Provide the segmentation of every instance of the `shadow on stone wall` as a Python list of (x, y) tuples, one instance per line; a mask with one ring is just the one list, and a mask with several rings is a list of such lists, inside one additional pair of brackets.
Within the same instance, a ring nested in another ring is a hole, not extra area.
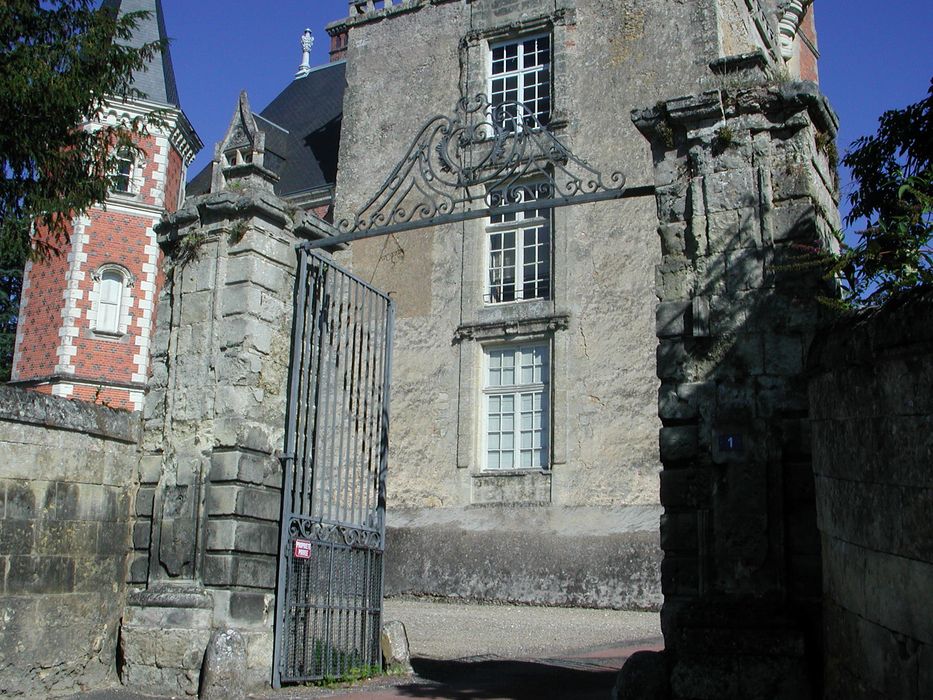
[(818, 523), (822, 539), (825, 643), (825, 698), (895, 698), (913, 700), (933, 697), (933, 540), (931, 522), (933, 507), (933, 290), (924, 290), (826, 329), (815, 342), (809, 356), (811, 423)]
[[(662, 260), (657, 269), (657, 317), (661, 474), (664, 665), (641, 656), (635, 664), (652, 664), (652, 673), (667, 673), (667, 695), (687, 699), (809, 698), (820, 696), (820, 558), (810, 458), (805, 356), (820, 319), (818, 273), (792, 269), (796, 245), (825, 245), (837, 224), (834, 171), (823, 145), (835, 136), (836, 120), (814, 84), (788, 83), (709, 92), (663, 102), (632, 117), (652, 145)], [(627, 685), (622, 672), (620, 698), (641, 698), (640, 689)], [(627, 666), (628, 677), (639, 677), (638, 669)]]
[(117, 632), (125, 598), (126, 563), (130, 545), (130, 504), (140, 432), (139, 415), (9, 387), (0, 387), (0, 583), (0, 695), (37, 697), (77, 690), (90, 684), (104, 685), (117, 679), (115, 667)]

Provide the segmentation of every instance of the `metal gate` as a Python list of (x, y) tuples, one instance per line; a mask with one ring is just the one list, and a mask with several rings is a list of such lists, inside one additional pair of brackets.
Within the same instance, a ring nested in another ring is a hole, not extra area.
[(389, 384), (394, 306), (388, 297), (318, 253), (300, 249), (289, 390), (282, 523), (277, 591), (273, 682), (276, 688), (282, 683), (342, 677), (352, 670), (381, 664), (380, 636), (383, 588)]

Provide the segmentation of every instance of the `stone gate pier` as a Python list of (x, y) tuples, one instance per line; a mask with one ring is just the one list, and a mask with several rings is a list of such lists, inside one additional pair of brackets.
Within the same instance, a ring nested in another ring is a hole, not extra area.
[(279, 459), (283, 441), (297, 240), (328, 236), (327, 223), (295, 211), (272, 193), (273, 174), (262, 167), (261, 134), (254, 131), (245, 146), (252, 149), (252, 161), (222, 169), (216, 160), (213, 192), (190, 200), (179, 211), (163, 220), (159, 233), (166, 259), (164, 290), (158, 304), (158, 331), (153, 349), (152, 376), (145, 409), (130, 579), (136, 590), (129, 597), (120, 633), (123, 683), (134, 689), (162, 693), (197, 694), (204, 655), (213, 637), (231, 627), (238, 632), (221, 640), (235, 654), (249, 684), (268, 684), (271, 680), (274, 609), (282, 475)]
[(769, 83), (755, 70), (754, 56), (739, 56), (725, 69), (759, 86), (717, 90), (663, 102), (632, 117), (652, 145), (662, 258), (656, 276), (660, 436), (662, 520), (661, 524), (664, 654), (664, 682), (674, 699), (789, 698), (799, 700), (819, 694), (821, 570), (810, 447), (805, 358), (819, 319), (819, 272), (794, 267), (803, 246), (829, 245), (832, 229), (838, 226), (833, 142), (837, 126), (835, 117), (813, 83)]

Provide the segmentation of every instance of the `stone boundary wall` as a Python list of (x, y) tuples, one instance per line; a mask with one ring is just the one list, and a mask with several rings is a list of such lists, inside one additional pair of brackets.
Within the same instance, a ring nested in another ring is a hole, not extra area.
[(137, 446), (140, 435), (139, 415), (9, 387), (0, 387), (0, 616), (0, 695), (40, 697), (101, 685), (115, 679), (117, 631), (125, 597), (126, 566), (131, 527), (129, 505), (136, 470)]
[(385, 595), (439, 596), (461, 599), (545, 605), (624, 609), (658, 610), (661, 604), (660, 585), (661, 553), (657, 526), (662, 513), (660, 506), (642, 506), (552, 508), (541, 506), (483, 507), (420, 509), (388, 509), (385, 581)]
[(818, 523), (823, 544), (825, 698), (897, 698), (908, 700), (933, 697), (933, 617), (929, 612), (933, 594), (933, 531), (930, 526), (933, 503), (933, 291), (927, 291), (825, 331), (811, 348), (809, 395)]

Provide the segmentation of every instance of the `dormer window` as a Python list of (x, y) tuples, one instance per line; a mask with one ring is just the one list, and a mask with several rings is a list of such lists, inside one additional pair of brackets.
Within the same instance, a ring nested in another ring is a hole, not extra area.
[(239, 165), (248, 164), (252, 162), (252, 151), (247, 148), (241, 149), (232, 149), (224, 153), (224, 156), (226, 167), (233, 167)]

